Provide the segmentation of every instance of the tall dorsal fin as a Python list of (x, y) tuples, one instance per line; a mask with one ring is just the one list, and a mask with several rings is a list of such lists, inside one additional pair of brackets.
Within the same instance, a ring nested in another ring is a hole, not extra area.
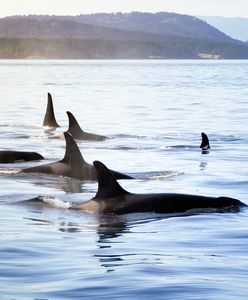
[(201, 148), (204, 150), (206, 150), (210, 148), (209, 140), (207, 135), (203, 132), (201, 133), (202, 139), (202, 141), (200, 147)]
[(66, 148), (65, 155), (62, 161), (68, 164), (72, 165), (79, 166), (83, 163), (85, 163), (85, 161), (76, 143), (73, 138), (68, 132), (64, 132), (64, 135), (66, 143)]
[(68, 131), (72, 136), (82, 133), (83, 131), (79, 125), (76, 119), (72, 113), (68, 111), (65, 113), (67, 113), (69, 121), (69, 125), (67, 133)]
[(50, 93), (48, 93), (48, 95), (47, 106), (45, 115), (43, 123), (43, 126), (56, 127), (60, 127), (57, 122), (55, 118), (54, 110), (53, 105), (52, 97)]
[(127, 194), (128, 192), (121, 187), (114, 177), (111, 172), (104, 164), (99, 161), (94, 161), (93, 163), (95, 167), (97, 172), (98, 184), (98, 190), (96, 194), (95, 198), (111, 198), (113, 197)]

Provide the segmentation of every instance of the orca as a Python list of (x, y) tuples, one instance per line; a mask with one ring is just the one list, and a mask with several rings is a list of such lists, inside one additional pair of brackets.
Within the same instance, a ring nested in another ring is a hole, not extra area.
[(69, 120), (69, 126), (67, 132), (71, 134), (71, 135), (74, 139), (85, 140), (89, 140), (102, 141), (108, 139), (108, 137), (101, 135), (90, 133), (86, 132), (82, 130), (73, 114), (70, 112), (68, 111), (66, 112)]
[[(63, 159), (59, 161), (47, 164), (37, 166), (24, 169), (21, 170), (21, 172), (28, 173), (39, 173), (55, 175), (68, 177), (81, 180), (97, 180), (97, 173), (95, 167), (85, 161), (76, 143), (72, 137), (68, 132), (64, 132), (64, 135), (66, 143), (66, 149), (65, 154)], [(133, 177), (118, 172), (111, 169), (112, 175), (113, 173), (114, 178), (119, 179), (133, 179)]]
[(208, 151), (210, 148), (209, 140), (207, 135), (203, 132), (201, 133), (202, 141), (200, 147), (202, 149), (202, 153), (205, 154), (206, 154), (210, 151)]
[(43, 123), (44, 128), (45, 127), (56, 128), (60, 127), (57, 122), (55, 118), (54, 110), (53, 105), (52, 97), (50, 93), (48, 93), (47, 106), (45, 115)]
[(167, 213), (180, 213), (189, 212), (193, 210), (203, 211), (210, 208), (215, 210), (214, 211), (227, 208), (231, 210), (237, 209), (241, 206), (245, 206), (245, 204), (236, 199), (225, 197), (211, 197), (196, 195), (171, 193), (143, 194), (139, 194), (131, 193), (122, 188), (116, 180), (113, 175), (105, 165), (99, 161), (94, 161), (93, 163), (97, 171), (98, 181), (98, 190), (96, 194), (92, 199), (82, 203), (73, 205), (69, 208), (79, 210), (81, 210), (92, 213), (105, 214), (122, 214), (144, 212)]
[(4, 151), (0, 151), (0, 163), (13, 163), (27, 161), (41, 160), (45, 158), (37, 152), (32, 152), (16, 151), (12, 151), (2, 150)]

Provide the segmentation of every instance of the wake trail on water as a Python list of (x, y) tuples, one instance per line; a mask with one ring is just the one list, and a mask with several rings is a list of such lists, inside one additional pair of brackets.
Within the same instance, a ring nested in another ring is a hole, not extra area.
[(45, 204), (51, 207), (56, 208), (60, 208), (67, 209), (69, 208), (74, 204), (68, 201), (65, 201), (60, 198), (56, 196), (38, 196), (27, 200), (24, 200), (20, 201), (20, 202), (28, 204), (28, 203), (32, 204), (36, 203), (37, 204)]
[(62, 208), (67, 209), (71, 207), (72, 205), (72, 203), (68, 201), (64, 201), (61, 199), (57, 197), (51, 197), (46, 196), (42, 197), (39, 197), (44, 203), (49, 205), (50, 206), (57, 208)]

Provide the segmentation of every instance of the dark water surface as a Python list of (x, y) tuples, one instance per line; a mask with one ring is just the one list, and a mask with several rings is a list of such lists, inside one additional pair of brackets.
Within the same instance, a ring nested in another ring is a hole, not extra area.
[[(68, 129), (66, 110), (72, 111), (84, 130), (109, 136), (110, 140), (99, 142), (77, 142), (86, 161), (90, 163), (98, 159), (111, 168), (126, 173), (136, 174), (138, 179), (132, 181), (122, 180), (121, 185), (129, 191), (141, 193), (150, 192), (171, 192), (234, 197), (248, 204), (247, 192), (248, 180), (247, 158), (248, 154), (248, 61), (61, 61), (0, 61), (1, 112), (0, 117), (1, 149), (36, 151), (45, 157), (45, 163), (63, 159), (65, 144), (63, 139), (51, 139), (41, 126), (46, 108), (47, 92), (53, 95), (56, 117), (61, 127), (53, 133), (59, 134)], [(81, 182), (74, 179), (16, 173), (22, 168), (35, 165), (39, 162), (0, 164), (0, 291), (1, 299), (96, 299), (233, 299), (247, 299), (248, 257), (248, 209), (244, 208), (240, 212), (218, 213), (208, 212), (191, 215), (131, 214), (119, 216), (98, 216), (68, 209), (70, 204), (89, 199), (96, 194), (97, 182)], [(201, 131), (208, 133), (212, 149), (208, 155), (202, 155), (199, 148)]]

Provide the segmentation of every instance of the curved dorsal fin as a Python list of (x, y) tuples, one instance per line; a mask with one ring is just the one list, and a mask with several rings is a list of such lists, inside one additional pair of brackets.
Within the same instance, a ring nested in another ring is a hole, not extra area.
[(60, 127), (57, 122), (55, 118), (54, 110), (53, 105), (52, 97), (50, 93), (48, 93), (48, 95), (47, 106), (45, 115), (43, 123), (43, 126), (56, 127)]
[(202, 141), (200, 147), (201, 148), (204, 150), (206, 150), (210, 148), (209, 140), (207, 135), (203, 132), (201, 133), (202, 139)]
[(69, 126), (67, 132), (69, 132), (72, 136), (77, 135), (83, 132), (83, 131), (79, 125), (76, 119), (72, 113), (68, 111), (65, 113), (67, 113), (69, 121)]
[(117, 196), (123, 195), (129, 193), (121, 187), (114, 177), (111, 172), (104, 164), (99, 161), (94, 161), (93, 163), (95, 167), (97, 172), (98, 184), (98, 190), (95, 197), (93, 198), (111, 198)]
[(73, 165), (79, 166), (80, 164), (85, 163), (85, 161), (76, 143), (73, 138), (68, 132), (64, 132), (64, 135), (66, 143), (66, 148), (65, 155), (62, 161), (68, 164)]

